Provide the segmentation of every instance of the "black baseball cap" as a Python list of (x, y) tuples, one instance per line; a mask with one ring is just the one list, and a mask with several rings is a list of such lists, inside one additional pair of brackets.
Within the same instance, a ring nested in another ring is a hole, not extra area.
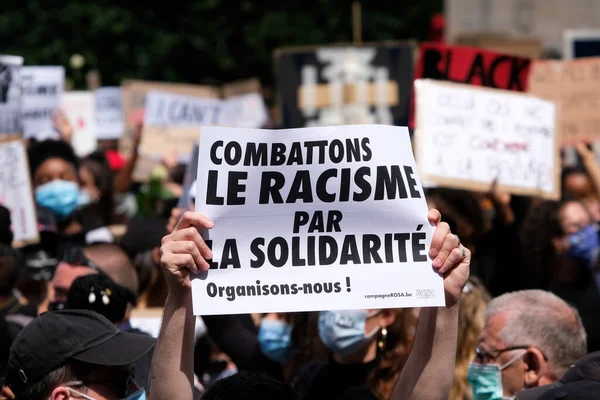
[(36, 382), (44, 375), (72, 361), (77, 361), (100, 366), (128, 366), (145, 355), (154, 347), (155, 339), (144, 335), (122, 332), (106, 318), (92, 311), (84, 310), (63, 310), (43, 314), (29, 323), (15, 339), (12, 345), (6, 371), (4, 384), (9, 387), (17, 395), (30, 384)]

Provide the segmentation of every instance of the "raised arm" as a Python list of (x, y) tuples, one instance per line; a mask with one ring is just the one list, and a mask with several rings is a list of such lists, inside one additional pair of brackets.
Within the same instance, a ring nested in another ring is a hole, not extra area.
[(161, 265), (165, 274), (169, 289), (169, 293), (165, 305), (161, 329), (154, 353), (149, 387), (150, 391), (149, 396), (151, 400), (163, 399), (182, 400), (191, 400), (193, 396), (193, 384), (194, 380), (193, 363), (194, 332), (195, 320), (192, 309), (191, 285), (190, 274), (209, 269), (206, 259), (212, 258), (212, 253), (198, 232), (198, 228), (210, 229), (214, 224), (201, 214), (186, 212), (171, 233), (163, 238), (161, 249)]
[(433, 266), (444, 278), (444, 285), (446, 300), (446, 307), (434, 308), (422, 308), (420, 315), (414, 343), (407, 362), (397, 382), (391, 397), (392, 400), (422, 399), (433, 400), (439, 399), (447, 400), (452, 385), (458, 333), (459, 299), (469, 275), (470, 254), (469, 250), (461, 246), (458, 237), (450, 232), (448, 224), (440, 223), (441, 215), (437, 210), (431, 210), (428, 216), (429, 220), (436, 225), (436, 230), (431, 244), (430, 255), (433, 259)]

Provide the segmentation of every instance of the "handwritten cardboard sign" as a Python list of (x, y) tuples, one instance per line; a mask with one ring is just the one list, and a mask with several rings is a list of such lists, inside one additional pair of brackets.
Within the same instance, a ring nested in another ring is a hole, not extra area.
[[(526, 90), (530, 64), (530, 60), (525, 58), (502, 54), (482, 49), (459, 46), (452, 46), (436, 43), (425, 43), (420, 46), (420, 57), (416, 68), (415, 79), (430, 79), (463, 83), (480, 86), (518, 91), (522, 92)], [(411, 128), (415, 122), (411, 121)]]
[(537, 61), (533, 63), (528, 86), (529, 93), (555, 103), (557, 107), (557, 128), (563, 144), (572, 144), (582, 139), (597, 141), (600, 137), (600, 116), (598, 112), (600, 104), (600, 58), (587, 58), (570, 61)]
[(23, 133), (26, 138), (34, 137), (40, 140), (47, 138), (59, 138), (53, 126), (52, 112), (60, 108), (64, 86), (65, 72), (64, 67), (60, 66), (24, 66), (21, 70), (21, 115), (22, 119)]
[(18, 246), (39, 242), (39, 236), (37, 228), (37, 220), (32, 192), (27, 156), (24, 143), (17, 135), (0, 138), (0, 203), (11, 211), (11, 220), (14, 239), (13, 245)]
[(434, 227), (427, 222), (427, 207), (414, 160), (407, 128), (376, 125), (363, 125), (296, 129), (277, 131), (210, 127), (201, 129), (198, 162), (196, 210), (214, 221), (216, 227), (203, 234), (213, 252), (210, 270), (192, 280), (194, 314), (220, 314), (436, 306), (444, 305), (443, 280), (432, 268), (428, 253)]
[(351, 124), (369, 124), (406, 125), (408, 120), (410, 90), (412, 86), (414, 42), (390, 42), (359, 45), (344, 45), (283, 49), (276, 52), (275, 56), (277, 65), (283, 122), (284, 127), (289, 128)]
[(159, 157), (169, 150), (175, 150), (182, 162), (187, 162), (195, 144), (197, 144), (197, 128), (203, 126), (225, 126), (259, 128), (267, 121), (267, 114), (263, 99), (259, 93), (253, 93), (235, 96), (225, 100), (188, 96), (164, 92), (148, 92), (146, 99), (146, 108), (144, 120), (144, 130), (140, 147), (140, 154), (155, 159)]
[(11, 134), (15, 132), (22, 132), (21, 111), (21, 70), (23, 62), (23, 58), (18, 56), (0, 55), (0, 134)]
[(173, 93), (209, 98), (218, 98), (219, 93), (216, 88), (209, 86), (194, 85), (170, 83), (132, 80), (125, 80), (122, 85), (122, 100), (125, 129), (119, 143), (120, 149), (124, 154), (130, 154), (131, 148), (133, 143), (135, 128), (138, 123), (142, 121), (146, 103), (146, 96), (149, 91), (157, 91)]
[(102, 87), (95, 90), (95, 98), (96, 132), (97, 140), (110, 140), (119, 139), (123, 133), (124, 127), (122, 105), (122, 92), (120, 87)]
[(535, 195), (558, 200), (560, 193), (559, 139), (555, 130), (555, 108), (552, 103), (531, 96), (494, 89), (487, 89), (458, 84), (419, 79), (416, 83), (417, 127), (415, 132), (418, 164), (421, 177), (427, 184), (454, 188), (485, 191), (489, 190), (493, 181), (497, 179), (500, 189), (515, 194)]

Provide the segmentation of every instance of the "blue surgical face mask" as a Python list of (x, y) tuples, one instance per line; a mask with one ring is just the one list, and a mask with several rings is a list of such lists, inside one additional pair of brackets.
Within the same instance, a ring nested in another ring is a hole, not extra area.
[(365, 333), (365, 328), (366, 320), (370, 317), (376, 315), (378, 311), (370, 315), (366, 310), (348, 310), (346, 311), (324, 311), (320, 312), (318, 325), (320, 338), (325, 346), (333, 352), (342, 356), (347, 356), (352, 354), (366, 345), (379, 329), (377, 326), (371, 333)]
[(501, 371), (507, 368), (524, 355), (527, 351), (523, 351), (518, 355), (502, 366), (495, 364), (491, 364), (469, 363), (467, 380), (471, 386), (474, 400), (499, 400), (506, 399), (503, 395), (503, 388), (501, 376)]
[(600, 252), (600, 238), (594, 225), (588, 225), (588, 226), (573, 234), (569, 235), (568, 239), (571, 246), (568, 255), (576, 259), (586, 262), (586, 266), (593, 266), (597, 260)]
[(60, 219), (64, 219), (73, 213), (78, 206), (79, 196), (79, 186), (74, 182), (62, 180), (54, 180), (38, 187), (35, 191), (35, 197), (37, 205), (49, 208)]
[(258, 334), (258, 338), (261, 349), (265, 356), (272, 360), (282, 364), (286, 363), (289, 360), (293, 353), (291, 338), (292, 326), (288, 323), (272, 319), (263, 319), (261, 321)]

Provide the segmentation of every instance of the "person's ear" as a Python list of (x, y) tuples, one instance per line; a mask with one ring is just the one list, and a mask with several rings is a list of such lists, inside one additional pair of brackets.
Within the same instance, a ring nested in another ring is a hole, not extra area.
[(57, 386), (52, 392), (50, 398), (50, 400), (64, 400), (70, 398), (70, 392), (68, 388), (64, 386)]
[(379, 326), (383, 328), (392, 325), (395, 321), (397, 313), (392, 309), (383, 309), (380, 314), (379, 322)]
[(524, 379), (526, 388), (528, 388), (540, 386), (540, 382), (548, 373), (548, 364), (544, 356), (540, 350), (536, 348), (530, 347), (525, 354), (522, 359), (526, 366)]

